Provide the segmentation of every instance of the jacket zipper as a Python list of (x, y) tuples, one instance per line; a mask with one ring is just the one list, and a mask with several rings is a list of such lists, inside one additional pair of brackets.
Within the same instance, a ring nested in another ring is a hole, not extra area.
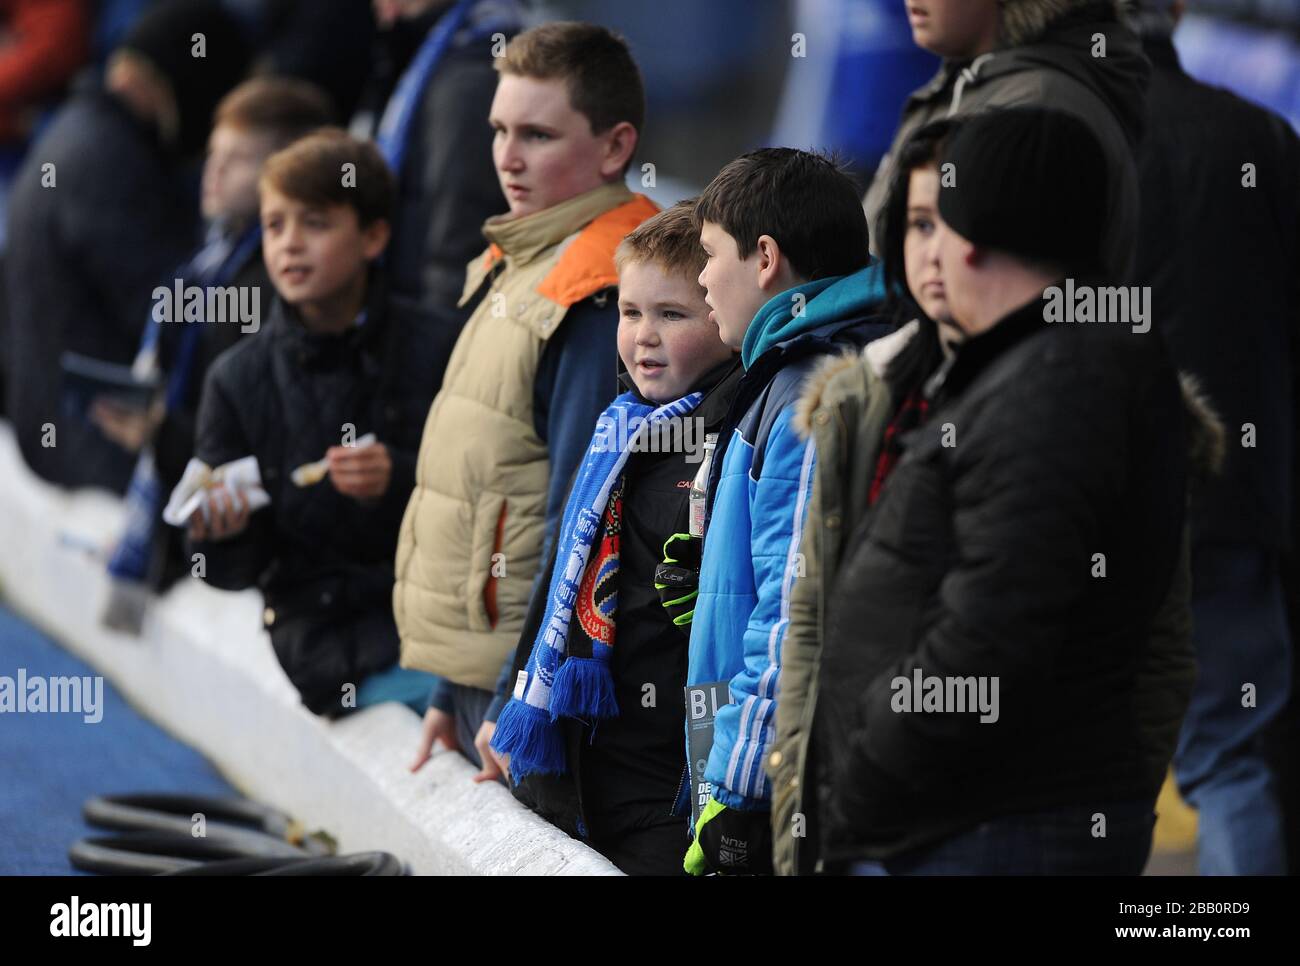
[(497, 584), (497, 579), (494, 572), (496, 564), (496, 559), (501, 550), (503, 542), (504, 527), (507, 514), (507, 503), (503, 501), (496, 526), (492, 553), (489, 559), (489, 575), (483, 591), (483, 604), (491, 628), (495, 631), (498, 621), (498, 612), (496, 596)]

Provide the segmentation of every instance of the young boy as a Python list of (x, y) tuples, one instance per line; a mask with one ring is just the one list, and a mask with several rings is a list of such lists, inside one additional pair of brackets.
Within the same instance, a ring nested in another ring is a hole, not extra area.
[[(266, 267), (278, 293), (264, 332), (239, 344), (217, 360), (208, 375), (199, 412), (195, 457), (212, 466), (255, 455), (270, 505), (251, 513), (246, 495), (220, 487), (207, 491), (203, 507), (189, 520), (192, 549), (202, 554), (206, 581), (227, 590), (259, 585), (266, 599), (264, 620), (279, 660), (309, 709), (329, 716), (385, 698), (423, 702), (432, 681), (397, 670), (398, 642), (389, 604), (393, 578), (391, 564), (401, 515), (412, 487), (419, 430), (450, 353), (450, 340), (402, 301), (386, 298), (381, 277), (370, 269), (387, 244), (393, 193), (392, 175), (374, 146), (327, 128), (270, 157), (260, 177), (260, 211)], [(299, 470), (325, 458), (325, 479), (316, 481)], [(378, 442), (356, 445), (369, 432)]]
[(331, 123), (331, 106), (323, 91), (306, 82), (288, 78), (262, 77), (242, 83), (218, 104), (203, 169), (201, 211), (208, 228), (206, 242), (170, 277), (157, 280), (167, 296), (178, 278), (184, 290), (194, 288), (234, 291), (237, 301), (219, 300), (225, 310), (236, 304), (251, 312), (227, 312), (224, 317), (186, 320), (182, 311), (149, 313), (136, 364), (159, 374), (162, 398), (150, 411), (121, 407), (107, 398), (96, 399), (89, 413), (104, 434), (131, 453), (147, 449), (138, 459), (131, 490), (133, 501), (149, 495), (149, 512), (135, 515), (110, 564), (110, 572), (120, 580), (160, 590), (191, 569), (180, 531), (161, 525), (159, 501), (176, 486), (194, 449), (195, 420), (204, 376), (218, 354), (258, 332), (274, 294), (263, 262), (258, 217), (258, 177), (268, 157), (311, 131)]
[[(626, 391), (602, 414), (571, 492), (549, 569), (535, 591), (514, 663), (519, 678), (514, 699), (503, 710), (492, 747), (507, 760), (516, 797), (572, 835), (585, 839), (628, 874), (680, 874), (684, 823), (672, 813), (685, 767), (682, 702), (690, 621), (689, 602), (674, 616), (659, 599), (656, 572), (668, 543), (688, 530), (688, 495), (707, 433), (718, 431), (741, 373), (733, 350), (720, 340), (697, 280), (705, 259), (692, 218), (693, 202), (683, 202), (645, 222), (624, 240), (614, 256), (619, 272), (618, 349)], [(592, 691), (613, 699), (612, 706), (567, 700), (564, 679), (584, 673), (597, 681)], [(666, 419), (640, 439), (632, 435), (633, 419), (659, 412)], [(557, 646), (564, 657), (550, 687), (540, 679), (539, 668), (553, 666), (547, 651)], [(587, 555), (582, 569), (555, 576), (555, 560), (570, 561), (574, 550)], [(567, 528), (585, 521), (587, 539)], [(548, 748), (549, 758), (530, 753), (540, 746)], [(668, 596), (689, 600), (689, 588)], [(552, 724), (551, 711), (566, 714)]]
[(623, 183), (644, 115), (641, 76), (624, 42), (602, 26), (552, 22), (516, 36), (496, 63), (500, 76), (489, 119), (494, 130), (493, 159), (511, 211), (484, 223), (489, 249), (470, 264), (461, 303), (478, 302), (455, 347), (443, 388), (430, 411), (421, 442), (417, 484), (401, 526), (393, 607), (402, 639), (402, 665), (434, 672), (445, 682), (433, 696), (414, 770), (422, 765), (438, 738), (483, 765), (483, 781), (501, 775), (487, 750), (494, 693), (517, 642), (543, 553), (543, 535), (552, 532), (562, 510), (568, 483), (583, 454), (596, 418), (615, 393), (616, 273), (612, 254), (625, 235), (657, 210), (648, 199), (631, 193)]
[(746, 371), (712, 459), (699, 593), (691, 633), (688, 685), (728, 684), (733, 703), (717, 710), (714, 741), (703, 776), (692, 773), (693, 784), (708, 782), (713, 795), (701, 814), (685, 864), (688, 872), (762, 872), (771, 870), (770, 792), (762, 761), (772, 740), (784, 632), (788, 623), (791, 585), (802, 569), (797, 553), (812, 480), (813, 448), (800, 439), (791, 423), (802, 381), (820, 355), (885, 334), (888, 323), (872, 315), (885, 295), (878, 263), (870, 266), (868, 226), (853, 183), (826, 158), (793, 149), (769, 148), (747, 154), (726, 165), (700, 196), (695, 216), (708, 262), (699, 277), (723, 341), (739, 351)]

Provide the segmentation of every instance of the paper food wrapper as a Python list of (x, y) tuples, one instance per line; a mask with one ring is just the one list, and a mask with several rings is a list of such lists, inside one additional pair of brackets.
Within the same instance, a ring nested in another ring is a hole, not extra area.
[(251, 513), (270, 504), (270, 497), (263, 487), (256, 457), (251, 455), (222, 465), (214, 469), (196, 458), (190, 458), (181, 480), (172, 492), (162, 515), (167, 524), (179, 527), (187, 526), (192, 514), (203, 505), (206, 491), (220, 485), (246, 499)]
[[(328, 459), (323, 459), (302, 465), (292, 471), (291, 479), (295, 486), (302, 488), (314, 485), (322, 481), (328, 473)], [(367, 433), (356, 440), (353, 446), (360, 449), (365, 448), (377, 442), (377, 438), (374, 433)]]

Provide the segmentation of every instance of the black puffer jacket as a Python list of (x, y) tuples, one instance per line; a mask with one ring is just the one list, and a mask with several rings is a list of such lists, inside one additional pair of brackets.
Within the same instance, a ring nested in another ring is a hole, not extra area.
[[(989, 817), (1056, 806), (1153, 798), (1144, 724), (1153, 686), (1146, 657), (1155, 618), (1172, 585), (1183, 532), (1189, 432), (1178, 381), (1157, 334), (1111, 325), (1045, 325), (1041, 300), (1035, 300), (961, 347), (934, 396), (928, 421), (903, 439), (905, 451), (875, 504), (848, 542), (829, 608), (814, 729), (824, 859), (830, 868), (850, 859), (883, 859), (955, 834)], [(929, 676), (997, 678), (996, 720), (984, 723), (979, 713), (895, 711), (895, 678), (913, 679), (913, 671)], [(1171, 672), (1168, 687), (1185, 691), (1189, 683)]]
[[(254, 513), (247, 529), (233, 540), (195, 544), (192, 549), (205, 555), (206, 581), (225, 590), (260, 585), (267, 603), (266, 619), (279, 659), (308, 706), (319, 713), (339, 709), (340, 686), (395, 663), (399, 651), (391, 613), (393, 564), (400, 521), (414, 483), (415, 458), (423, 425), (454, 341), (404, 300), (386, 298), (378, 281), (373, 282), (365, 324), (339, 336), (310, 335), (283, 301), (276, 299), (264, 331), (221, 356), (209, 371), (199, 411), (195, 455), (212, 466), (255, 454), (272, 505)], [(329, 447), (341, 443), (350, 423), (355, 438), (372, 431), (389, 449), (393, 464), (390, 486), (382, 499), (367, 504), (341, 494), (326, 480), (304, 489), (293, 485), (290, 476), (295, 467), (320, 459)]]

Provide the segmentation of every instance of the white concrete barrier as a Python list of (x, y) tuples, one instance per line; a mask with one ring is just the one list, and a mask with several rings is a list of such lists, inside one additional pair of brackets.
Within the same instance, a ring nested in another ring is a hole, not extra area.
[(257, 592), (225, 593), (187, 579), (151, 605), (139, 638), (108, 630), (99, 623), (109, 584), (102, 556), (120, 534), (124, 516), (121, 501), (103, 492), (67, 493), (34, 477), (22, 461), (9, 424), (0, 420), (0, 592), (7, 603), (103, 674), (137, 710), (207, 756), (242, 793), (288, 812), (313, 829), (324, 828), (339, 841), (340, 851), (383, 849), (399, 855), (419, 874), (618, 874), (608, 860), (522, 808), (499, 783), (473, 784), (474, 768), (460, 756), (440, 748), (416, 776), (406, 771), (421, 732), (419, 717), (402, 705), (384, 704), (330, 723), (306, 711), (279, 666), (260, 622), (261, 602)]

